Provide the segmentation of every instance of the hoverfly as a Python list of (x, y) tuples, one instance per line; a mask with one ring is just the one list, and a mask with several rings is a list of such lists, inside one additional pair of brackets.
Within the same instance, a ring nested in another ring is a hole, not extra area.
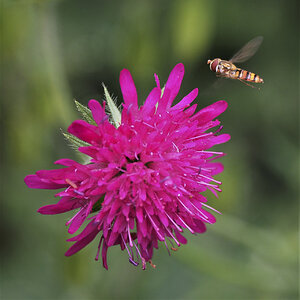
[(263, 79), (256, 74), (242, 69), (235, 66), (234, 63), (244, 62), (254, 55), (263, 41), (263, 36), (259, 36), (249, 41), (247, 44), (246, 44), (229, 60), (223, 60), (219, 58), (216, 58), (212, 60), (208, 60), (206, 64), (209, 64), (210, 70), (216, 72), (217, 77), (221, 77), (225, 78), (236, 79), (249, 86), (256, 88), (252, 85), (246, 82), (260, 83), (264, 83)]

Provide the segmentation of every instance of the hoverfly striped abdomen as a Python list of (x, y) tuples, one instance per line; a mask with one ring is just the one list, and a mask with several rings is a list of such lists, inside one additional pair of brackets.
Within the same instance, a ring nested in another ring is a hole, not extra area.
[(256, 74), (252, 72), (250, 72), (239, 68), (235, 70), (235, 75), (236, 79), (240, 78), (239, 79), (251, 82), (259, 83), (263, 83), (263, 79), (261, 78)]

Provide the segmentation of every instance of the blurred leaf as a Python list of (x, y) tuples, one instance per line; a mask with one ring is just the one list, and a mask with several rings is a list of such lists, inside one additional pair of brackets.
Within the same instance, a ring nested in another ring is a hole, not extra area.
[[(217, 225), (211, 227), (211, 230), (221, 235), (226, 238), (234, 241), (245, 246), (256, 255), (261, 257), (268, 263), (279, 265), (285, 265), (294, 266), (297, 262), (297, 244), (296, 239), (291, 238), (278, 233), (271, 229), (258, 228), (240, 219), (234, 217), (227, 214), (221, 217)], [(293, 232), (295, 237), (297, 233)]]
[(294, 293), (298, 290), (295, 289), (297, 278), (297, 274), (296, 270), (280, 268), (280, 269), (276, 266), (270, 265), (263, 260), (247, 259), (241, 259), (235, 255), (231, 257), (223, 255), (220, 255), (219, 250), (198, 241), (197, 243), (190, 243), (188, 247), (176, 254), (176, 258), (188, 264), (192, 268), (202, 274), (204, 273), (214, 278), (234, 285), (243, 287), (251, 290), (260, 292), (265, 291), (277, 294), (282, 294), (291, 292)]
[(174, 49), (176, 56), (182, 60), (191, 61), (197, 57), (201, 57), (208, 47), (212, 34), (214, 31), (215, 22), (214, 21), (216, 16), (213, 3), (212, 1), (198, 0), (187, 0), (185, 1), (177, 0), (174, 5), (172, 18), (170, 23), (173, 43), (172, 44), (172, 48)]

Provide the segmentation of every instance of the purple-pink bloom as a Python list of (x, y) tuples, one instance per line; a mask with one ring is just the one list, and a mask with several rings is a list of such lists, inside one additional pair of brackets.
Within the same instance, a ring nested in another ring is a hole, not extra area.
[(89, 100), (89, 107), (97, 125), (93, 125), (81, 120), (76, 120), (68, 127), (68, 132), (90, 145), (77, 149), (91, 158), (89, 164), (82, 164), (70, 159), (62, 159), (54, 162), (65, 167), (58, 169), (37, 171), (35, 174), (26, 176), (25, 182), (29, 188), (50, 189), (62, 189), (56, 196), (61, 198), (57, 204), (43, 206), (38, 211), (43, 214), (56, 214), (74, 210), (79, 210), (67, 223), (69, 233), (74, 234), (88, 219), (88, 223), (80, 234), (67, 240), (75, 242), (66, 253), (67, 257), (79, 251), (98, 236), (99, 241), (96, 261), (101, 249), (103, 265), (107, 270), (107, 251), (109, 247), (119, 244), (122, 250), (126, 249), (131, 263), (137, 266), (141, 260), (144, 269), (147, 261), (152, 265), (153, 248), (158, 248), (158, 241), (163, 241), (168, 251), (188, 242), (182, 234), (184, 228), (193, 233), (203, 233), (206, 229), (205, 223), (215, 223), (215, 217), (205, 209), (214, 209), (206, 204), (207, 199), (201, 194), (208, 189), (215, 194), (220, 191), (220, 182), (212, 177), (223, 170), (222, 164), (213, 161), (225, 154), (208, 150), (214, 145), (226, 142), (231, 138), (228, 134), (220, 134), (222, 127), (216, 117), (226, 110), (228, 104), (224, 101), (219, 101), (195, 113), (197, 104), (189, 106), (197, 96), (199, 89), (194, 89), (177, 104), (171, 106), (179, 91), (184, 73), (184, 64), (178, 64), (172, 69), (162, 94), (158, 76), (154, 75), (157, 86), (150, 92), (143, 106), (138, 107), (138, 98), (134, 82), (129, 71), (125, 69), (120, 73), (120, 84), (124, 101), (120, 125), (117, 129), (110, 123), (105, 111), (105, 107), (95, 100)]

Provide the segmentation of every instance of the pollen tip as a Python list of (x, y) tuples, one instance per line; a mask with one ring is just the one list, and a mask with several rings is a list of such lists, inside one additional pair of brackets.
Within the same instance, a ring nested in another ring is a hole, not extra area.
[(142, 270), (145, 270), (146, 268), (146, 262), (144, 258), (142, 257), (141, 256), (142, 262)]
[(75, 183), (68, 178), (67, 179), (66, 177), (65, 182), (75, 189), (79, 188), (78, 187)]
[(155, 263), (154, 265), (153, 263), (150, 259), (149, 262), (149, 263), (151, 266), (152, 267), (155, 269), (156, 267)]
[(178, 251), (178, 248), (172, 247), (171, 246), (171, 250), (176, 251)]

